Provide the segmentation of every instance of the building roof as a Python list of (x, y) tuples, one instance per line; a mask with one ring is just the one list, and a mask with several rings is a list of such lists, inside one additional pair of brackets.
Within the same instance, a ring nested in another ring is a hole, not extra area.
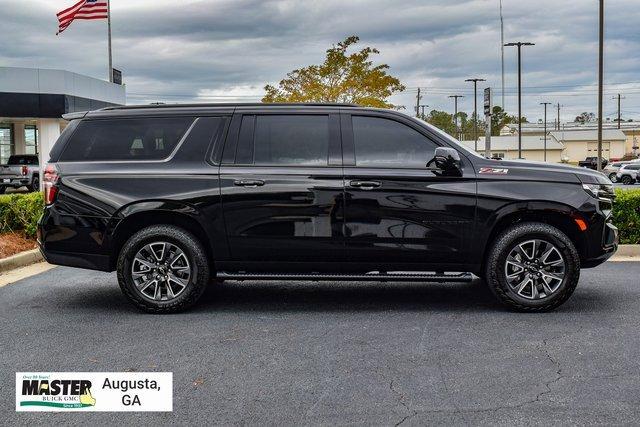
[[(584, 123), (574, 122), (561, 123), (561, 130), (569, 131), (580, 130), (597, 130), (597, 123), (593, 122)], [(544, 132), (544, 123), (522, 123), (522, 134)], [(627, 122), (622, 121), (620, 125), (622, 131), (640, 130), (640, 121)], [(518, 124), (506, 124), (502, 130), (506, 132), (508, 131), (517, 133), (518, 129)], [(617, 129), (617, 122), (605, 121), (603, 124), (603, 129)], [(547, 122), (547, 131), (553, 131), (555, 124), (554, 122)]]
[[(491, 136), (491, 151), (511, 151), (518, 150), (518, 139), (517, 135), (513, 136), (509, 135), (510, 136)], [(544, 150), (544, 139), (539, 136), (522, 136), (522, 150), (526, 151), (531, 150)], [(559, 142), (551, 138), (547, 138), (547, 150), (563, 150), (564, 146)], [(485, 148), (485, 138), (480, 136), (478, 143), (478, 150), (482, 152)], [(474, 141), (461, 141), (461, 143), (472, 150), (476, 147)]]
[[(562, 130), (558, 131), (553, 131), (549, 134), (554, 138), (559, 141), (597, 141), (598, 137), (598, 133), (597, 130)], [(626, 136), (621, 130), (615, 129), (603, 129), (603, 140), (611, 141), (618, 140), (626, 140)]]

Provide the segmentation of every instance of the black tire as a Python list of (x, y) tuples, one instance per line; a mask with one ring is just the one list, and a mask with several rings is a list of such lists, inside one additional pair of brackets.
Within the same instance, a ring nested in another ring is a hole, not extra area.
[[(190, 233), (178, 227), (169, 225), (155, 225), (143, 229), (134, 234), (123, 246), (118, 257), (117, 266), (117, 275), (119, 284), (122, 291), (129, 300), (140, 309), (149, 313), (161, 314), (179, 312), (192, 306), (200, 298), (209, 282), (210, 274), (210, 268), (206, 253), (200, 242)], [(173, 298), (167, 301), (162, 301), (149, 298), (136, 287), (131, 273), (133, 260), (138, 252), (145, 246), (156, 241), (163, 241), (174, 245), (184, 253), (188, 260), (190, 267), (190, 276), (187, 284), (182, 291)]]
[[(570, 239), (558, 229), (547, 224), (532, 222), (524, 222), (513, 225), (499, 234), (493, 243), (488, 253), (485, 271), (486, 283), (499, 300), (513, 310), (524, 312), (543, 312), (553, 310), (565, 302), (573, 293), (578, 283), (580, 274), (580, 260), (578, 252)], [(533, 239), (541, 239), (555, 246), (565, 261), (565, 267), (564, 278), (554, 292), (540, 299), (529, 299), (520, 295), (508, 284), (505, 265), (510, 252), (518, 245)]]
[(621, 179), (622, 184), (626, 185), (630, 185), (633, 184), (634, 180), (628, 175), (623, 175)]
[(6, 191), (6, 187), (4, 186), (0, 186), (0, 194), (4, 194)]
[(38, 176), (34, 176), (32, 180), (32, 182), (29, 188), (31, 192), (36, 192), (40, 191), (39, 177)]
[(615, 183), (617, 179), (616, 173), (614, 172), (612, 173), (610, 173), (608, 177), (609, 178), (611, 182)]

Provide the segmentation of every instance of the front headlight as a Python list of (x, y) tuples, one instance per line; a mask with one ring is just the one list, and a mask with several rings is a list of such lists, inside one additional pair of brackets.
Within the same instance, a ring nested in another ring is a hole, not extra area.
[(589, 194), (595, 198), (602, 199), (613, 200), (615, 197), (614, 189), (612, 184), (582, 184), (583, 189)]

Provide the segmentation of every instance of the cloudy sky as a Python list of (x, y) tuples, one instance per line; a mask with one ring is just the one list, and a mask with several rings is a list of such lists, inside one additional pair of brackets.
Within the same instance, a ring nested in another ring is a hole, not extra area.
[[(179, 0), (111, 0), (115, 67), (123, 71), (129, 103), (198, 101), (196, 102), (260, 101), (265, 83), (277, 83), (289, 70), (322, 61), (326, 48), (350, 35), (360, 35), (362, 46), (369, 45), (382, 51), (375, 60), (390, 64), (391, 70), (407, 87), (407, 92), (394, 96), (392, 102), (413, 108), (417, 86), (426, 93), (422, 102), (433, 108), (452, 110), (451, 94), (465, 95), (460, 104), (460, 110), (472, 111), (473, 87), (463, 81), (471, 76), (485, 78), (495, 91), (494, 104), (501, 104), (499, 0), (424, 0), (420, 1), (382, 0)], [(505, 41), (526, 40), (537, 44), (523, 51), (523, 114), (532, 121), (542, 117), (541, 101), (563, 104), (563, 120), (572, 118), (582, 111), (596, 111), (598, 4), (597, 0), (503, 0)], [(104, 79), (107, 73), (106, 21), (77, 21), (58, 37), (55, 13), (73, 4), (76, 0), (0, 0), (3, 19), (0, 29), (0, 65), (64, 69)], [(606, 83), (605, 114), (613, 119), (616, 113), (616, 102), (610, 98), (618, 92), (624, 93), (623, 117), (640, 119), (640, 5), (638, 0), (607, 0), (605, 79)], [(506, 89), (506, 110), (517, 112), (516, 50), (505, 47)]]

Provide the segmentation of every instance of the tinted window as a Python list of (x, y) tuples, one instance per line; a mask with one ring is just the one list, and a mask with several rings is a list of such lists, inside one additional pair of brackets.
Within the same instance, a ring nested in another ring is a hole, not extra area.
[(160, 160), (169, 156), (189, 127), (194, 118), (189, 117), (176, 117), (173, 118), (117, 119), (84, 121), (80, 122), (60, 157), (60, 161), (86, 161), (131, 160)]
[(357, 166), (382, 167), (424, 168), (427, 162), (432, 159), (437, 145), (414, 129), (393, 120), (375, 117), (357, 116), (352, 116), (356, 163)]
[(300, 165), (323, 166), (328, 164), (329, 132), (329, 117), (325, 115), (261, 115), (256, 116), (244, 116), (240, 130), (238, 146), (236, 154), (236, 163), (241, 164), (270, 165)]

